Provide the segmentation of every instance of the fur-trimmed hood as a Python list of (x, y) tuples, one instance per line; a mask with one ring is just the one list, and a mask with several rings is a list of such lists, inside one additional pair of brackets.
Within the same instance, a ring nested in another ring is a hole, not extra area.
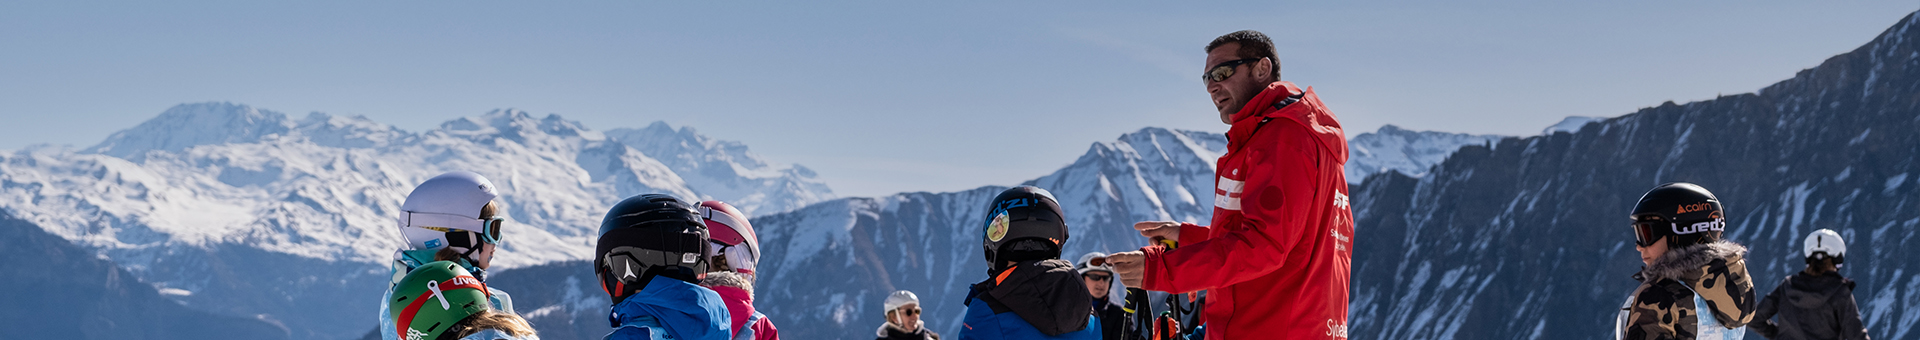
[(1665, 279), (1687, 282), (1702, 275), (1702, 268), (1714, 260), (1723, 259), (1732, 262), (1743, 260), (1749, 250), (1744, 246), (1730, 241), (1723, 240), (1710, 243), (1698, 244), (1669, 251), (1644, 268), (1638, 276), (1644, 282), (1655, 282)]

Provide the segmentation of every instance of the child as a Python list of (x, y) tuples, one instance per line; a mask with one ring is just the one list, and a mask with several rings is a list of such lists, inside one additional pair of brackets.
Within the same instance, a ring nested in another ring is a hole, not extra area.
[(760, 254), (757, 236), (745, 215), (730, 205), (719, 201), (706, 201), (700, 203), (698, 210), (710, 232), (711, 243), (706, 255), (710, 264), (709, 272), (699, 285), (714, 290), (725, 301), (732, 318), (731, 329), (735, 340), (779, 340), (778, 332), (767, 316), (756, 311), (752, 303), (757, 266)]
[(731, 320), (724, 302), (716, 292), (696, 284), (709, 270), (709, 262), (705, 256), (710, 246), (710, 238), (705, 223), (692, 206), (668, 195), (650, 194), (628, 198), (616, 204), (605, 216), (599, 231), (594, 260), (595, 272), (612, 303), (609, 319), (616, 329), (604, 338), (610, 340), (658, 339), (663, 340), (726, 340), (732, 337), (729, 327)]
[(452, 339), (473, 340), (538, 340), (537, 336), (531, 326), (519, 316), (491, 309), (485, 284), (459, 265), (448, 261), (425, 263), (407, 274), (396, 284), (388, 302), (390, 310), (386, 313), (397, 317), (389, 322), (396, 324), (395, 338), (413, 340)]
[[(1751, 326), (1757, 333), (1770, 339), (1831, 339), (1864, 340), (1868, 338), (1853, 295), (1854, 282), (1836, 273), (1838, 265), (1844, 262), (1846, 247), (1844, 241), (1838, 233), (1828, 229), (1820, 229), (1809, 234), (1804, 241), (1803, 253), (1807, 267), (1801, 272), (1789, 276), (1761, 301)], [(1778, 315), (1779, 323), (1768, 320)]]
[(1740, 339), (1755, 310), (1755, 297), (1744, 261), (1745, 247), (1722, 238), (1726, 224), (1720, 201), (1703, 187), (1688, 183), (1671, 183), (1656, 187), (1643, 195), (1630, 215), (1637, 247), (1646, 266), (1634, 277), (1643, 283), (1633, 292), (1616, 321), (1618, 338), (1634, 340), (1679, 339)]
[(1005, 190), (989, 203), (984, 223), (983, 248), (989, 268), (988, 279), (972, 286), (966, 301), (967, 308), (959, 339), (1100, 339), (1102, 335), (1099, 320), (1092, 318), (1091, 298), (1071, 263), (1059, 259), (1061, 250), (1068, 237), (1068, 229), (1056, 199), (1045, 190), (1030, 185)]
[[(458, 171), (438, 175), (422, 183), (413, 190), (402, 204), (398, 224), (408, 247), (395, 252), (391, 268), (392, 278), (388, 292), (383, 297), (380, 313), (380, 333), (385, 340), (398, 340), (387, 303), (395, 285), (416, 267), (434, 261), (451, 261), (483, 282), (494, 253), (502, 240), (501, 229), (506, 221), (496, 213), (500, 210), (494, 201), (498, 196), (490, 181), (476, 173)], [(487, 286), (487, 298), (492, 312), (514, 314), (510, 294)]]

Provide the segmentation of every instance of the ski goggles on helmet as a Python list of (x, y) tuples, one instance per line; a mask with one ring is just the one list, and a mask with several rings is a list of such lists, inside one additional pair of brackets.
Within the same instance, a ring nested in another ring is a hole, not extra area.
[(1249, 58), (1223, 62), (1216, 65), (1211, 68), (1202, 75), (1203, 82), (1217, 82), (1226, 80), (1234, 75), (1236, 67), (1240, 65), (1259, 61), (1265, 58)]
[[(503, 240), (502, 229), (505, 219), (498, 216), (487, 219), (481, 219), (453, 214), (418, 212), (407, 212), (407, 226), (443, 232), (452, 246), (471, 246), (483, 243), (499, 245)], [(474, 240), (475, 235), (479, 240)]]
[(1084, 264), (1087, 267), (1099, 267), (1107, 265), (1107, 257), (1103, 256), (1098, 256), (1090, 259)]
[(1634, 233), (1636, 246), (1647, 247), (1652, 245), (1660, 240), (1660, 235), (1656, 232), (1657, 228), (1671, 228), (1674, 224), (1657, 218), (1637, 218), (1632, 225)]

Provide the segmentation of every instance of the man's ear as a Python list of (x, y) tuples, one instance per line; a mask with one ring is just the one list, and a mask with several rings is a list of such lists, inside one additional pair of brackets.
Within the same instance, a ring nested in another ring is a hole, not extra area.
[(1274, 82), (1279, 81), (1278, 62), (1273, 58), (1263, 58), (1258, 62), (1256, 64), (1255, 69), (1262, 71), (1255, 75), (1264, 79), (1264, 82)]

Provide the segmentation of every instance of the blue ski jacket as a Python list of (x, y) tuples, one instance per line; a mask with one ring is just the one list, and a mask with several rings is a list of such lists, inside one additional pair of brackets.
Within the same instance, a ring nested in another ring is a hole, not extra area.
[(714, 291), (688, 282), (662, 277), (655, 277), (645, 287), (611, 308), (609, 319), (615, 330), (603, 338), (607, 340), (728, 340), (732, 337), (730, 315), (721, 297)]

